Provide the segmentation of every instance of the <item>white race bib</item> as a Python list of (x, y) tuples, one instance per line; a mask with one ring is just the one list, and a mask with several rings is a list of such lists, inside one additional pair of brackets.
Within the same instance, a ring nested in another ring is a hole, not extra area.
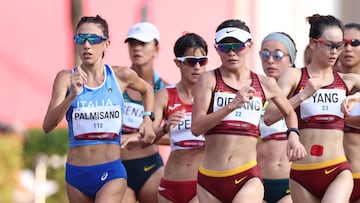
[(331, 115), (343, 118), (343, 113), (341, 112), (340, 105), (343, 100), (346, 96), (346, 92), (345, 90), (335, 89), (319, 89), (310, 97), (304, 101), (300, 104), (300, 109), (301, 119), (305, 119), (312, 116), (323, 115)]
[(119, 134), (121, 127), (121, 108), (118, 104), (118, 106), (104, 106), (90, 107), (74, 108), (72, 113), (73, 127), (74, 135), (75, 137), (79, 135), (91, 133), (112, 133)]
[[(260, 118), (262, 111), (263, 106), (262, 103), (262, 98), (258, 97), (253, 97), (253, 99), (249, 102), (243, 104), (240, 108), (236, 109), (226, 116), (223, 120), (224, 121), (240, 121), (253, 124), (253, 125), (257, 126), (259, 123)], [(225, 106), (229, 103), (235, 98), (235, 94), (217, 92), (214, 96), (214, 105), (213, 110), (214, 112), (220, 109)]]

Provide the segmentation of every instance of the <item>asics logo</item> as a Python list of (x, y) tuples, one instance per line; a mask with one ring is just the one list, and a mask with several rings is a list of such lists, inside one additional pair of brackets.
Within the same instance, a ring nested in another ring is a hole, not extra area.
[(331, 173), (337, 169), (339, 167), (334, 167), (334, 168), (327, 170), (329, 169), (325, 169), (325, 173), (326, 175)]
[(172, 106), (169, 106), (168, 109), (172, 111), (173, 110), (178, 107), (182, 105), (177, 103)]
[(156, 166), (156, 164), (152, 164), (152, 165), (146, 167), (145, 165), (144, 170), (144, 172), (148, 172), (149, 171)]
[(100, 180), (101, 178), (101, 182), (102, 181), (106, 180), (108, 176), (108, 172), (106, 172), (101, 176)]
[(249, 176), (246, 176), (240, 179), (235, 179), (234, 182), (236, 184), (238, 184), (247, 178)]

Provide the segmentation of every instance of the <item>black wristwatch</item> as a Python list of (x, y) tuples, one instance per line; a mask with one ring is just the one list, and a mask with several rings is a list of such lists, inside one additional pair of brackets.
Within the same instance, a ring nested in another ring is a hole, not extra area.
[(145, 116), (149, 116), (152, 121), (154, 121), (155, 117), (154, 119), (154, 115), (153, 112), (145, 111), (143, 113), (143, 119)]
[(290, 133), (291, 132), (295, 132), (299, 137), (300, 133), (298, 129), (299, 128), (288, 128), (286, 132), (286, 136), (288, 137)]

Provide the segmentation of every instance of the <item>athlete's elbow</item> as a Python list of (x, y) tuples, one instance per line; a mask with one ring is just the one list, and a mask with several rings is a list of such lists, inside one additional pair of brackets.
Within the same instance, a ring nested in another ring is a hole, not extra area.
[(272, 120), (269, 116), (265, 110), (264, 116), (263, 114), (263, 119), (264, 123), (268, 126), (272, 124), (273, 124)]
[(195, 125), (192, 125), (191, 127), (191, 131), (193, 135), (198, 136), (199, 136), (204, 133)]
[(44, 122), (42, 126), (43, 131), (46, 133), (48, 133), (52, 131), (55, 127), (52, 126), (45, 122)]

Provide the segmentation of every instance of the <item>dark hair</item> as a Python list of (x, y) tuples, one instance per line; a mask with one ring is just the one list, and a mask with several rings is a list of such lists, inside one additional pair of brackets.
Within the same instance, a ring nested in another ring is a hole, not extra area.
[(310, 28), (309, 37), (314, 39), (318, 39), (323, 33), (326, 27), (335, 26), (341, 29), (343, 33), (343, 25), (341, 21), (335, 17), (331, 15), (324, 16), (324, 15), (315, 14), (306, 18), (310, 25)]
[(100, 25), (104, 36), (108, 38), (109, 38), (109, 30), (108, 25), (105, 19), (102, 18), (98, 15), (94, 16), (96, 17), (92, 16), (83, 16), (78, 23), (76, 27), (76, 31), (82, 24), (87, 23), (91, 23), (98, 24)]
[(190, 48), (194, 48), (197, 49), (197, 48), (201, 49), (206, 52), (203, 54), (207, 55), (208, 53), (208, 47), (206, 41), (199, 35), (195, 33), (185, 33), (185, 34), (178, 38), (176, 42), (175, 43), (173, 50), (175, 55), (175, 57), (179, 57), (184, 56), (186, 50)]
[(356, 30), (360, 31), (360, 24), (356, 23), (349, 23), (345, 25), (344, 28), (345, 29), (358, 29)]
[(234, 27), (239, 28), (246, 31), (250, 33), (250, 29), (249, 28), (246, 24), (246, 23), (238, 19), (229, 19), (224, 21), (217, 27), (216, 32), (218, 32), (220, 30), (224, 28), (230, 27)]

